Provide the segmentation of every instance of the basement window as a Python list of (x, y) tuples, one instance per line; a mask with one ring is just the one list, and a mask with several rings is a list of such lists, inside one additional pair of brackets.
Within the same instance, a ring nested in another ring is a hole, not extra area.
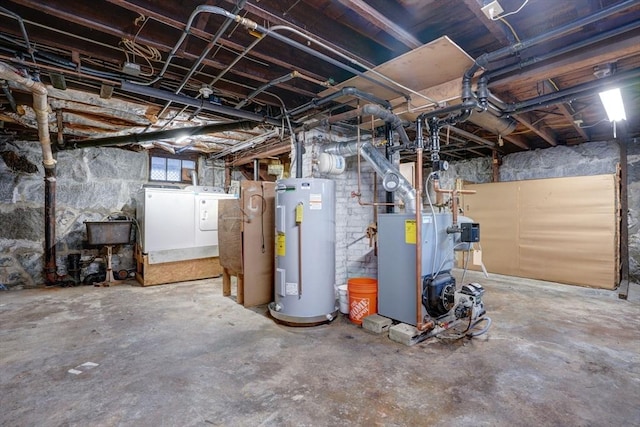
[(187, 158), (158, 155), (152, 154), (150, 157), (150, 166), (149, 181), (156, 181), (182, 183), (191, 183), (191, 171), (196, 168), (196, 158)]

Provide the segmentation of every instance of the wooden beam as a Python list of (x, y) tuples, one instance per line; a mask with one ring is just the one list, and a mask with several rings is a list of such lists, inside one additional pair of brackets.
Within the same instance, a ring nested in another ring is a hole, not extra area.
[(557, 146), (557, 141), (555, 135), (549, 130), (545, 129), (538, 125), (539, 120), (533, 114), (529, 113), (525, 113), (521, 114), (513, 115), (513, 118), (543, 139), (552, 146)]
[[(109, 3), (111, 3), (130, 11), (150, 17), (157, 21), (174, 28), (181, 30), (186, 29), (186, 23), (176, 20), (147, 8), (132, 3), (126, 0), (105, 0)], [(252, 50), (247, 56), (249, 58), (254, 58), (264, 62), (271, 63), (287, 69), (292, 69), (292, 65), (287, 62), (266, 54), (262, 54), (256, 50)], [(241, 52), (246, 48), (222, 36), (217, 43), (236, 52)], [(319, 81), (324, 81), (328, 78), (317, 74), (310, 69), (295, 67), (298, 71)], [(207, 41), (211, 39), (211, 34), (197, 28), (191, 28), (190, 35), (195, 36)], [(247, 3), (245, 9), (251, 9), (256, 8)], [(234, 4), (236, 2), (229, 2)]]
[[(345, 49), (333, 43), (294, 24), (277, 15), (270, 12), (254, 4), (248, 2), (243, 9), (269, 23), (277, 25), (283, 25), (294, 29), (300, 32), (311, 36), (315, 39), (331, 49), (356, 59), (361, 63), (371, 68), (375, 67), (375, 64), (357, 55), (355, 55), (353, 51)], [(235, 4), (237, 0), (224, 0), (230, 4)], [(324, 81), (327, 78), (318, 78), (318, 80)], [(114, 0), (118, 2), (123, 0)]]
[(517, 146), (526, 150), (527, 150), (531, 149), (527, 141), (522, 137), (518, 135), (509, 135), (507, 136), (502, 136), (503, 140), (505, 140)]
[(377, 28), (385, 32), (406, 46), (412, 49), (422, 46), (422, 42), (394, 22), (385, 17), (385, 16), (374, 8), (367, 4), (362, 0), (338, 0), (343, 6), (355, 12)]
[(597, 65), (618, 60), (622, 58), (640, 54), (640, 34), (635, 34), (631, 36), (626, 34), (626, 38), (618, 38), (597, 44), (588, 48), (554, 58), (538, 66), (528, 69), (524, 69), (489, 81), (490, 88), (506, 85), (520, 85), (531, 84), (571, 72), (584, 68), (588, 68)]
[[(590, 139), (585, 130), (576, 123), (574, 115), (570, 110), (568, 104), (563, 103), (561, 104), (557, 104), (557, 107), (562, 114), (584, 140), (584, 142), (589, 141)], [(556, 92), (556, 88), (548, 81), (550, 80), (545, 80), (544, 83), (546, 89), (552, 92)]]
[(264, 151), (247, 153), (247, 154), (241, 156), (230, 162), (230, 165), (234, 167), (243, 165), (247, 164), (251, 162), (257, 158), (263, 158), (281, 155), (290, 151), (291, 147), (289, 143), (284, 144), (269, 148), (266, 148)]
[(489, 32), (503, 45), (510, 45), (516, 42), (514, 36), (509, 32), (505, 31), (504, 27), (496, 19), (496, 21), (488, 19), (484, 14), (481, 9), (484, 5), (482, 0), (463, 0), (463, 2), (468, 9), (474, 14), (479, 22), (486, 27)]

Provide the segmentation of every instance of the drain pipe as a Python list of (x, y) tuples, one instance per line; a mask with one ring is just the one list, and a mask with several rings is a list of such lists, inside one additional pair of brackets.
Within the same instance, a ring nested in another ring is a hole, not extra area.
[(48, 111), (47, 90), (43, 83), (35, 81), (29, 77), (24, 77), (7, 64), (0, 62), (0, 79), (13, 82), (32, 93), (33, 99), (33, 108), (36, 114), (36, 119), (38, 127), (38, 134), (43, 156), (45, 191), (44, 203), (45, 207), (45, 262), (44, 271), (47, 284), (52, 285), (56, 283), (57, 277), (55, 242), (55, 206), (56, 184), (56, 172), (55, 167), (56, 161), (53, 156), (49, 134)]
[(555, 39), (566, 34), (579, 30), (583, 27), (609, 17), (615, 14), (637, 5), (637, 0), (628, 0), (611, 7), (601, 10), (583, 18), (571, 22), (548, 32), (497, 50), (492, 52), (486, 53), (475, 59), (474, 63), (465, 73), (463, 80), (468, 77), (470, 80), (478, 69), (482, 68), (486, 69), (489, 63), (520, 52), (525, 49), (544, 42)]
[(362, 109), (363, 115), (372, 115), (384, 121), (391, 126), (392, 130), (398, 134), (402, 145), (407, 146), (411, 145), (411, 142), (405, 130), (403, 121), (397, 116), (388, 110), (379, 105), (373, 104), (365, 104)]
[(111, 146), (136, 143), (166, 139), (195, 136), (200, 135), (219, 132), (242, 130), (250, 130), (254, 128), (254, 121), (232, 121), (234, 122), (212, 124), (185, 128), (180, 128), (151, 132), (115, 136), (111, 137), (69, 141), (65, 146), (60, 148), (66, 150), (82, 148)]

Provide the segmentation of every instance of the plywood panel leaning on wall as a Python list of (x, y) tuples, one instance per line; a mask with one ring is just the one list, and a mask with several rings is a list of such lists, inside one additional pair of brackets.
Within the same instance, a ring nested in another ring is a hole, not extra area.
[(465, 187), (478, 191), (474, 196), (464, 197), (465, 214), (481, 224), (483, 257), (488, 271), (497, 273), (605, 289), (614, 289), (619, 283), (618, 256), (619, 229), (617, 175), (598, 175), (592, 176), (547, 179), (471, 185)]

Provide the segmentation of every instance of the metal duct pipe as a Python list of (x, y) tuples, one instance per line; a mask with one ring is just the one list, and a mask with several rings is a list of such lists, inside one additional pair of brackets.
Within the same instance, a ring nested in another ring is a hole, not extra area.
[(515, 129), (517, 124), (515, 120), (504, 117), (498, 117), (487, 110), (481, 111), (473, 110), (467, 120), (472, 123), (493, 133), (504, 136), (511, 134)]
[(357, 141), (352, 142), (327, 144), (322, 147), (322, 151), (326, 153), (340, 155), (346, 157), (358, 155), (358, 145), (360, 149), (360, 154), (373, 168), (382, 178), (385, 190), (389, 192), (397, 192), (399, 196), (405, 204), (406, 213), (415, 213), (416, 209), (416, 192), (409, 182), (385, 156), (380, 153), (370, 142), (365, 142), (359, 145)]
[(44, 200), (45, 208), (45, 264), (44, 269), (46, 282), (52, 286), (57, 280), (57, 273), (55, 243), (55, 209), (56, 175), (55, 167), (56, 161), (53, 157), (49, 133), (47, 91), (43, 83), (35, 81), (28, 77), (24, 77), (7, 64), (0, 62), (0, 79), (14, 82), (33, 94), (33, 108), (36, 114), (36, 119), (38, 126), (38, 134), (43, 156), (43, 163), (45, 174), (45, 196)]
[(82, 148), (95, 147), (112, 146), (121, 144), (136, 143), (165, 139), (180, 138), (178, 137), (201, 135), (211, 133), (238, 130), (251, 130), (254, 126), (252, 121), (236, 121), (234, 122), (213, 124), (194, 127), (190, 127), (127, 135), (124, 135), (86, 140), (77, 140), (69, 141), (64, 148), (66, 150)]
[(123, 80), (121, 87), (122, 91), (133, 93), (139, 95), (157, 98), (167, 100), (185, 105), (200, 107), (204, 110), (236, 118), (251, 120), (257, 122), (264, 122), (273, 125), (278, 126), (282, 125), (281, 121), (244, 110), (238, 110), (237, 109), (209, 103), (204, 103), (200, 100), (185, 96), (150, 87), (137, 85)]

